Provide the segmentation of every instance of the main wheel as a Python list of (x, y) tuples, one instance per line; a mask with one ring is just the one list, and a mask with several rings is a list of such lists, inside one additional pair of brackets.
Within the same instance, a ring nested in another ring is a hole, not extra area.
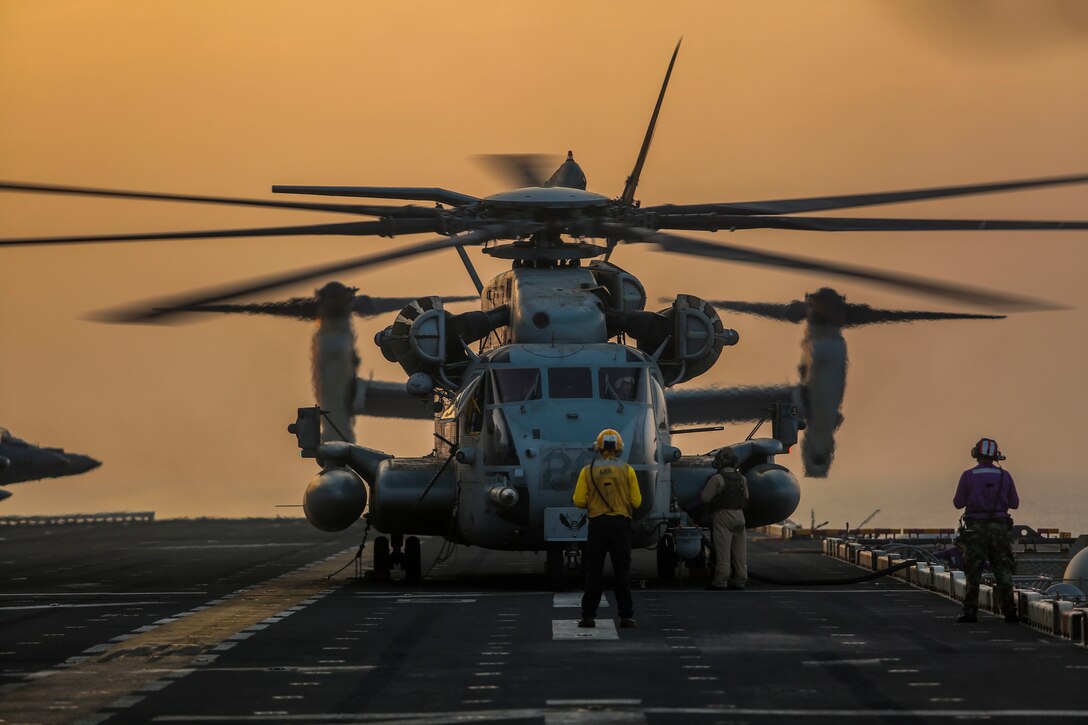
[(675, 548), (675, 542), (673, 538), (670, 534), (665, 534), (660, 539), (657, 546), (657, 570), (658, 578), (662, 580), (671, 580), (674, 578), (677, 559)]
[(388, 581), (390, 577), (391, 567), (391, 559), (390, 544), (388, 538), (384, 536), (379, 536), (374, 540), (373, 561), (373, 566), (374, 578), (379, 581)]
[(421, 568), (421, 546), (419, 538), (414, 536), (408, 536), (404, 542), (404, 558), (402, 564), (406, 577), (406, 581), (411, 582), (420, 582), (422, 573)]

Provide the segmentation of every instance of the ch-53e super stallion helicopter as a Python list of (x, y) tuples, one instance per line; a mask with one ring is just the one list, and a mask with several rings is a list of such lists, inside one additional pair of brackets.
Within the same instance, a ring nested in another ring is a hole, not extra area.
[[(609, 260), (620, 244), (646, 244), (671, 253), (853, 278), (997, 310), (1046, 309), (1040, 301), (898, 274), (693, 239), (662, 230), (731, 230), (770, 228), (816, 231), (1025, 230), (1088, 229), (1088, 222), (799, 217), (798, 213), (1086, 182), (1088, 175), (895, 192), (737, 203), (641, 206), (634, 197), (675, 60), (674, 52), (631, 175), (618, 199), (591, 192), (573, 154), (546, 180), (529, 157), (498, 157), (523, 180), (520, 188), (482, 198), (438, 188), (274, 186), (274, 192), (430, 202), (434, 205), (387, 206), (241, 199), (6, 183), (0, 189), (318, 210), (377, 217), (374, 221), (215, 231), (0, 240), (1, 245), (326, 234), (395, 236), (431, 232), (441, 237), (403, 248), (170, 300), (113, 315), (114, 320), (149, 322), (188, 312), (263, 312), (320, 320), (314, 347), (318, 408), (301, 409), (293, 427), (304, 453), (323, 465), (303, 496), (307, 518), (318, 528), (337, 531), (353, 524), (369, 505), (368, 523), (384, 534), (374, 544), (375, 570), (382, 575), (400, 563), (410, 580), (421, 577), (419, 535), (446, 536), (450, 541), (499, 549), (548, 551), (547, 570), (553, 583), (585, 537), (584, 515), (569, 504), (578, 470), (594, 456), (588, 446), (602, 428), (616, 428), (625, 440), (623, 458), (636, 469), (644, 501), (633, 524), (635, 545), (657, 546), (659, 575), (671, 576), (678, 560), (699, 555), (700, 531), (684, 508), (711, 472), (712, 453), (685, 456), (673, 443), (677, 425), (773, 419), (773, 436), (734, 443), (752, 495), (745, 517), (751, 528), (788, 518), (800, 500), (797, 478), (774, 459), (797, 440), (797, 429), (807, 424), (801, 451), (808, 475), (825, 476), (832, 460), (847, 367), (841, 328), (864, 323), (973, 317), (985, 315), (873, 310), (825, 289), (789, 305), (716, 302), (681, 293), (664, 309), (648, 312), (646, 290), (638, 279)], [(456, 249), (479, 294), (480, 309), (453, 315), (438, 296), (392, 301), (359, 297), (341, 283), (326, 284), (315, 298), (248, 306), (227, 302), (238, 297), (445, 249)], [(708, 371), (740, 335), (724, 326), (714, 306), (807, 323), (799, 386), (691, 389), (675, 388)], [(351, 415), (434, 419), (436, 445), (425, 457), (400, 457), (353, 444)], [(407, 385), (357, 380), (351, 314), (369, 315), (384, 309), (401, 309), (394, 322), (375, 337), (378, 348), (408, 374)], [(512, 266), (484, 285), (465, 250), (472, 246)]]

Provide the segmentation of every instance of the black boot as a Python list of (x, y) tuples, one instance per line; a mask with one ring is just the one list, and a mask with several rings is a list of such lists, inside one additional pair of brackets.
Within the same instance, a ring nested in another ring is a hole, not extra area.
[(964, 609), (963, 613), (956, 619), (956, 623), (977, 623), (977, 609)]

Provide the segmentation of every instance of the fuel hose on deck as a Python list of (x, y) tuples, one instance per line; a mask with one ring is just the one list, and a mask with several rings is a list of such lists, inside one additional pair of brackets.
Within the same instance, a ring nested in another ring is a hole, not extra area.
[(749, 569), (748, 578), (762, 583), (785, 586), (827, 586), (857, 584), (876, 579), (917, 564), (917, 560), (908, 559), (884, 569), (852, 577), (837, 579), (807, 579), (793, 580), (762, 576)]

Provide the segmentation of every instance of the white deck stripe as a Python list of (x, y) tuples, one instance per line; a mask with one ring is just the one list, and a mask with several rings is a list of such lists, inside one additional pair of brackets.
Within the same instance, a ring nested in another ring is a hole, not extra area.
[(609, 619), (597, 620), (595, 628), (581, 628), (577, 626), (578, 621), (571, 619), (558, 619), (553, 621), (553, 640), (618, 640), (619, 636), (614, 622)]
[[(563, 592), (554, 594), (553, 602), (553, 606), (567, 608), (572, 607), (581, 608), (582, 593), (578, 592)], [(606, 596), (602, 596), (599, 608), (605, 608), (610, 607)]]

